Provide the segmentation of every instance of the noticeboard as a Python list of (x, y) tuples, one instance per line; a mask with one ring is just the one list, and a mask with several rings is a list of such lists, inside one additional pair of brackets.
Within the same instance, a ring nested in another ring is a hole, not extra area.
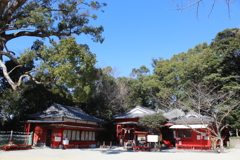
[(158, 135), (147, 135), (147, 142), (158, 142)]
[(55, 137), (54, 141), (56, 142), (60, 142), (61, 141), (61, 137)]
[(64, 140), (62, 141), (63, 145), (69, 145), (69, 140)]

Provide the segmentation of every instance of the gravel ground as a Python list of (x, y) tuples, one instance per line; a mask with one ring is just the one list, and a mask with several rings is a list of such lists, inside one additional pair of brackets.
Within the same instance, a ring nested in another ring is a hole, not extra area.
[(130, 151), (126, 151), (119, 147), (109, 149), (105, 148), (85, 149), (69, 149), (65, 150), (61, 149), (41, 148), (36, 148), (29, 150), (7, 151), (0, 151), (0, 160), (64, 160), (62, 159), (69, 160), (194, 160), (240, 160), (240, 149), (229, 149), (224, 153), (220, 154), (212, 151), (195, 151), (183, 150), (169, 149), (163, 150), (159, 152), (144, 152)]

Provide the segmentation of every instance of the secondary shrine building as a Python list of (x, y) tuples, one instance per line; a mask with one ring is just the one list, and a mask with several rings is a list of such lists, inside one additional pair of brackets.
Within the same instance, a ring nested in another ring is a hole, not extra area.
[(146, 141), (146, 136), (151, 133), (147, 132), (149, 131), (144, 131), (141, 127), (137, 126), (138, 121), (141, 117), (149, 115), (157, 114), (157, 112), (149, 108), (144, 107), (140, 106), (136, 106), (136, 107), (127, 112), (122, 114), (114, 115), (113, 118), (115, 119), (116, 129), (116, 137), (119, 144), (119, 145), (123, 145), (126, 142), (135, 140), (139, 140)]
[(53, 148), (72, 147), (82, 147), (87, 148), (92, 147), (96, 147), (96, 142), (97, 142), (96, 138), (99, 131), (104, 128), (99, 127), (99, 124), (104, 122), (103, 120), (89, 115), (80, 109), (75, 107), (58, 104), (54, 104), (41, 113), (33, 114), (29, 116), (32, 120), (28, 120), (25, 125), (25, 131), (28, 132), (33, 131), (33, 145), (38, 146), (48, 146)]
[[(136, 107), (125, 113), (115, 115), (115, 116), (112, 117), (115, 119), (116, 130), (116, 134), (115, 136), (117, 140), (119, 145), (123, 145), (125, 142), (132, 141), (139, 142), (146, 142), (147, 140), (147, 135), (153, 134), (148, 131), (145, 130), (137, 125), (138, 122), (141, 117), (151, 115), (159, 113), (158, 112), (152, 109), (145, 107), (140, 106), (136, 106)], [(165, 123), (165, 125), (161, 128), (160, 129), (163, 142), (167, 142), (172, 144), (170, 146), (175, 145), (175, 140), (173, 136), (173, 130), (168, 128), (174, 124), (170, 123)], [(163, 116), (166, 117), (166, 122), (170, 119), (184, 115), (184, 112), (178, 109), (176, 109), (166, 112), (162, 111), (160, 112), (163, 112)]]
[(195, 112), (191, 111), (185, 115), (181, 117), (178, 118), (174, 118), (168, 121), (170, 122), (168, 123), (172, 124), (169, 128), (174, 130), (174, 137), (176, 141), (176, 145), (177, 149), (181, 149), (200, 150), (210, 150), (211, 148), (211, 132), (209, 129), (213, 120), (211, 117), (201, 115)]

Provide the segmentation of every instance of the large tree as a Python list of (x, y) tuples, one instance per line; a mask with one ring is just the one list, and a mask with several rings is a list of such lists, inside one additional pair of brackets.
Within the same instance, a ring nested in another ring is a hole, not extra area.
[[(44, 71), (47, 72), (56, 73), (52, 77), (51, 82), (58, 80), (63, 81), (63, 79), (67, 77), (65, 72), (70, 70), (69, 69), (62, 71), (63, 68), (73, 61), (78, 62), (76, 67), (83, 72), (84, 68), (89, 64), (81, 65), (83, 60), (84, 62), (87, 57), (81, 57), (82, 55), (77, 56), (78, 53), (88, 52), (87, 51), (86, 47), (73, 44), (73, 40), (66, 40), (59, 43), (53, 41), (74, 35), (88, 34), (92, 36), (93, 41), (100, 42), (104, 41), (100, 34), (103, 32), (103, 27), (94, 27), (89, 24), (91, 18), (95, 19), (98, 17), (92, 12), (99, 9), (106, 4), (101, 4), (95, 1), (90, 2), (86, 0), (65, 0), (61, 1), (49, 0), (0, 0), (0, 64), (4, 77), (11, 86), (13, 90), (17, 90), (21, 89), (22, 81), (33, 81), (39, 84), (47, 83), (41, 79), (36, 79), (35, 76), (36, 72), (39, 71), (37, 67), (25, 72), (15, 80), (12, 74), (14, 70), (27, 64), (26, 62), (31, 59), (39, 64), (40, 59), (46, 67)], [(7, 47), (7, 43), (12, 40), (23, 36), (26, 37), (36, 37), (40, 38), (34, 44), (32, 48), (35, 52), (31, 51), (24, 54), (25, 58), (22, 58), (20, 62), (19, 60), (22, 56), (13, 52), (12, 49)], [(65, 60), (65, 66), (60, 64), (65, 57), (59, 57), (59, 59), (50, 58), (57, 52), (56, 48), (59, 51), (65, 52), (65, 55), (70, 52), (68, 59)], [(6, 64), (6, 59), (9, 59), (15, 63), (15, 67), (10, 70)], [(44, 38), (48, 39), (53, 47), (47, 47), (43, 45)], [(72, 43), (65, 49), (64, 45), (69, 42)], [(86, 75), (89, 69), (87, 67), (84, 74)], [(68, 85), (71, 87), (73, 83)], [(44, 49), (49, 50), (44, 52)], [(79, 85), (78, 88), (83, 87)], [(78, 77), (84, 77), (83, 75)], [(70, 76), (75, 78), (74, 76)], [(69, 48), (74, 47), (76, 48)]]
[[(204, 82), (206, 77), (212, 74), (210, 73), (215, 73), (217, 68), (218, 62), (217, 57), (213, 53), (213, 52), (206, 43), (196, 45), (194, 48), (190, 48), (187, 52), (183, 52), (179, 54), (173, 56), (171, 59), (167, 60), (159, 59), (154, 70), (154, 74), (151, 77), (151, 83), (148, 84), (155, 90), (155, 99), (159, 98), (158, 102), (166, 101), (164, 103), (168, 103), (168, 99), (165, 98), (173, 95), (177, 99), (181, 97), (184, 92), (183, 91), (188, 88), (191, 82), (198, 83), (204, 80)], [(214, 83), (206, 80), (208, 83)], [(171, 103), (173, 102), (169, 101), (169, 107)]]
[(239, 79), (239, 62), (240, 38), (239, 33), (239, 29), (235, 28), (236, 29), (227, 29), (221, 32), (220, 31), (209, 46), (207, 43), (197, 44), (194, 48), (190, 48), (187, 52), (183, 52), (173, 56), (171, 59), (167, 60), (160, 59), (154, 61), (155, 67), (153, 76), (151, 76), (152, 82), (148, 85), (156, 89), (158, 86), (159, 91), (156, 95), (161, 101), (164, 100), (164, 97), (168, 97), (172, 95), (177, 99), (184, 95), (184, 90), (190, 88), (189, 84), (194, 83), (198, 83), (203, 82), (206, 84), (210, 84), (218, 87), (219, 90), (226, 89), (230, 90), (238, 88), (240, 82)]
[(117, 72), (109, 66), (105, 68), (100, 68), (96, 71), (95, 78), (96, 76), (96, 80), (94, 83), (94, 91), (92, 95), (88, 101), (82, 105), (83, 109), (90, 114), (104, 119), (108, 119), (108, 120), (112, 118), (112, 115), (125, 112), (129, 107), (128, 96), (130, 91), (129, 84), (129, 79), (124, 77), (118, 78), (114, 77), (114, 74)]
[[(213, 40), (213, 41), (210, 46), (213, 50), (215, 54), (219, 57), (220, 61), (219, 62), (218, 73), (211, 77), (213, 79), (221, 79), (219, 78), (223, 76), (222, 81), (232, 84), (229, 87), (225, 86), (225, 88), (230, 88), (234, 89), (234, 88), (238, 87), (239, 82), (240, 70), (240, 32), (239, 28), (234, 28), (232, 29), (227, 29), (223, 31), (218, 33), (216, 37)], [(228, 117), (228, 122), (233, 130), (239, 130), (240, 126), (240, 121), (239, 106), (234, 109), (233, 109)], [(228, 78), (223, 78), (225, 77), (230, 77)]]
[(230, 79), (233, 80), (236, 82), (236, 76), (240, 77), (240, 29), (238, 28), (234, 28), (232, 29), (227, 29), (221, 32), (219, 32), (213, 40), (210, 46), (216, 56), (218, 56), (220, 60), (219, 70), (222, 72), (222, 76), (231, 76), (234, 78), (235, 76), (235, 79)]
[(144, 66), (144, 65), (137, 69), (135, 68), (133, 68), (130, 77), (131, 75), (130, 85), (131, 91), (129, 97), (129, 101), (130, 99), (131, 106), (142, 105), (140, 106), (150, 107), (151, 109), (151, 107), (155, 108), (154, 107), (151, 102), (150, 91), (146, 83), (144, 83), (148, 81), (148, 77), (150, 72), (150, 70)]
[[(3, 124), (2, 129), (7, 130), (17, 129), (21, 130), (24, 124), (20, 122), (27, 120), (27, 115), (39, 112), (45, 109), (54, 102), (65, 104), (72, 105), (72, 99), (71, 95), (67, 89), (62, 85), (53, 84), (45, 85), (40, 85), (36, 84), (31, 81), (26, 82), (22, 85), (22, 89), (16, 92), (12, 90), (9, 84), (3, 76), (4, 75), (0, 74), (0, 114), (0, 122)], [(26, 71), (32, 68), (32, 65), (26, 65), (25, 67), (18, 68), (13, 71), (12, 79), (18, 79), (19, 76)], [(9, 69), (14, 67), (15, 63), (11, 61), (7, 61), (6, 64)], [(40, 75), (40, 73), (35, 77), (45, 77), (47, 80), (48, 74)]]

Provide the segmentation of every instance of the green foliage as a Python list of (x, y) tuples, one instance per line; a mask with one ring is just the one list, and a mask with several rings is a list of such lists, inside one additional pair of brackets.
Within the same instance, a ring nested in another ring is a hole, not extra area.
[(230, 125), (230, 128), (232, 128), (232, 131), (235, 132), (235, 129), (239, 129), (240, 127), (240, 105), (238, 106), (232, 110), (227, 118), (226, 117), (225, 123), (226, 123)]
[(159, 114), (155, 114), (146, 116), (140, 118), (138, 122), (138, 126), (144, 127), (145, 128), (151, 131), (157, 133), (155, 132), (159, 132), (156, 134), (159, 134), (160, 130), (159, 130), (162, 126), (163, 128), (163, 125), (166, 120), (166, 118), (161, 114), (163, 113), (157, 113)]
[(198, 83), (202, 82), (207, 85), (214, 86), (219, 86), (219, 90), (226, 90), (239, 89), (239, 61), (239, 34), (237, 29), (233, 29), (231, 30), (227, 30), (219, 33), (211, 44), (212, 45), (207, 45), (207, 43), (197, 44), (194, 48), (190, 48), (185, 54), (184, 52), (173, 56), (170, 60), (165, 60), (161, 59), (158, 61), (154, 61), (156, 65), (155, 66), (154, 73), (155, 77), (151, 77), (160, 82), (158, 82), (159, 91), (156, 95), (161, 99), (165, 99), (174, 95), (176, 99), (180, 98), (184, 95), (184, 91), (189, 88), (191, 83)]
[(218, 69), (217, 71), (220, 76), (219, 78), (223, 84), (229, 83), (231, 85), (223, 86), (227, 88), (238, 89), (240, 89), (235, 87), (237, 87), (239, 83), (240, 69), (240, 32), (238, 28), (233, 28), (235, 29), (227, 29), (221, 32), (219, 32), (213, 41), (210, 46), (215, 54), (219, 58), (219, 62)]
[[(96, 1), (91, 2), (74, 0), (68, 1), (70, 0), (59, 1), (49, 0), (45, 1), (31, 0), (25, 1), (20, 1), (19, 5), (12, 7), (16, 10), (12, 13), (13, 17), (8, 28), (22, 29), (22, 30), (30, 28), (33, 30), (39, 30), (43, 31), (40, 37), (46, 37), (44, 34), (48, 34), (48, 36), (54, 35), (61, 37), (68, 36), (72, 34), (80, 35), (81, 33), (88, 34), (93, 36), (94, 41), (98, 41), (102, 42), (103, 40), (100, 35), (103, 30), (102, 26), (98, 27), (88, 26), (89, 18), (97, 19), (96, 14), (89, 12), (92, 10), (98, 10), (107, 4), (103, 3), (100, 3)], [(1, 16), (6, 17), (8, 12), (8, 7), (3, 4), (1, 8), (3, 11)], [(14, 6), (14, 1), (11, 3), (6, 0), (7, 5)], [(4, 25), (10, 22), (4, 20), (6, 19), (3, 19)]]
[[(194, 99), (200, 99), (199, 93), (194, 96), (192, 84), (204, 84), (205, 89), (209, 89), (209, 94), (214, 89), (215, 93), (207, 96), (214, 97), (217, 102), (208, 108), (206, 108), (201, 111), (210, 116), (215, 116), (215, 115), (212, 109), (218, 107), (218, 114), (216, 119), (219, 123), (218, 126), (225, 126), (229, 124), (233, 130), (239, 127), (239, 107), (237, 103), (239, 100), (239, 89), (240, 53), (240, 34), (239, 29), (228, 29), (218, 33), (213, 42), (209, 45), (206, 43), (199, 44), (185, 52), (175, 55), (170, 59), (165, 60), (161, 58), (157, 59), (153, 59), (153, 63), (154, 71), (153, 75), (146, 76), (139, 83), (143, 81), (147, 94), (145, 94), (156, 107), (166, 110), (176, 107), (178, 108), (191, 109), (199, 103), (191, 104), (189, 96)], [(224, 98), (228, 102), (223, 105), (217, 104), (223, 100), (219, 97), (229, 93), (236, 93), (232, 99)], [(211, 98), (209, 98), (206, 104), (202, 104), (201, 108), (207, 107)], [(182, 104), (177, 103), (180, 100)], [(237, 105), (230, 105), (235, 104)]]
[[(25, 119), (27, 114), (35, 113), (43, 110), (54, 102), (71, 105), (73, 101), (78, 102), (86, 102), (92, 94), (95, 71), (95, 66), (96, 60), (95, 55), (90, 52), (88, 46), (76, 44), (76, 40), (70, 36), (75, 35), (79, 35), (83, 34), (90, 35), (95, 42), (103, 42), (104, 38), (100, 36), (103, 30), (103, 26), (95, 27), (89, 24), (91, 19), (96, 19), (97, 17), (92, 10), (97, 10), (106, 5), (95, 2), (72, 0), (57, 1), (51, 0), (46, 0), (42, 1), (36, 0), (27, 0), (9, 1), (7, 0), (0, 3), (0, 15), (1, 19), (0, 26), (0, 51), (10, 59), (10, 61), (3, 61), (2, 66), (7, 68), (4, 74), (0, 75), (1, 84), (0, 91), (0, 109), (1, 113), (5, 118), (5, 126), (15, 127), (20, 126), (18, 122)], [(38, 37), (39, 39), (34, 42), (31, 49), (27, 50), (19, 57), (15, 55), (7, 45), (7, 42), (22, 36), (29, 37)], [(43, 44), (47, 42), (49, 46)], [(10, 87), (16, 91), (13, 92)], [(56, 37), (61, 40), (57, 41)], [(49, 40), (49, 43), (45, 40)]]
[(133, 68), (131, 74), (132, 77), (140, 77), (148, 74), (150, 71), (147, 67), (146, 69), (146, 65), (145, 67), (144, 65), (139, 68), (140, 69)]
[(3, 122), (3, 126), (4, 130), (13, 130), (11, 129), (18, 130), (16, 129), (21, 130), (23, 129), (23, 125), (22, 121), (29, 119), (28, 115), (31, 114), (43, 111), (44, 110), (48, 107), (54, 102), (62, 104), (73, 105), (72, 100), (67, 91), (67, 90), (59, 86), (49, 86), (37, 85), (33, 83), (27, 83), (23, 88), (21, 91), (14, 91), (9, 88), (0, 93), (0, 111), (4, 118), (2, 122)]
[(92, 86), (95, 79), (95, 69), (94, 64), (95, 66), (96, 60), (95, 55), (91, 53), (86, 45), (81, 45), (77, 44), (74, 38), (70, 37), (71, 38), (64, 38), (59, 41), (59, 43), (56, 43), (53, 41), (51, 46), (47, 46), (43, 45), (39, 47), (37, 51), (35, 50), (29, 50), (22, 54), (19, 61), (23, 63), (28, 63), (29, 60), (32, 60), (36, 57), (38, 57), (39, 69), (40, 72), (45, 73), (38, 77), (42, 81), (47, 81), (46, 73), (48, 73), (52, 78), (56, 80), (56, 84), (65, 86), (65, 87), (70, 89), (76, 102), (84, 102), (91, 96), (92, 92)]
[(94, 91), (92, 95), (89, 100), (83, 104), (82, 103), (82, 108), (88, 113), (95, 116), (105, 119), (110, 120), (112, 117), (112, 115), (124, 112), (129, 108), (129, 103), (128, 96), (130, 91), (129, 90), (128, 78), (123, 78), (125, 77), (119, 78), (120, 79), (114, 77), (114, 73), (115, 71), (110, 67), (105, 67), (107, 68), (98, 69), (95, 75), (96, 80), (93, 87)]
[(129, 98), (131, 106), (136, 106), (138, 105), (148, 107), (154, 107), (151, 102), (150, 94), (151, 94), (149, 89), (152, 89), (148, 87), (146, 83), (147, 83), (147, 81), (150, 71), (146, 66), (142, 66), (138, 69), (132, 69), (130, 83), (131, 92), (130, 93)]
[[(11, 59), (15, 64), (14, 69), (22, 67), (21, 64), (28, 64), (32, 61), (32, 65), (37, 65), (41, 61), (42, 63), (40, 71), (51, 73), (53, 78), (58, 78), (56, 80), (58, 84), (63, 84), (65, 80), (68, 88), (74, 88), (74, 94), (79, 96), (79, 99), (74, 99), (77, 101), (86, 101), (87, 98), (91, 91), (91, 77), (88, 85), (86, 82), (78, 83), (82, 80), (89, 74), (91, 66), (95, 63), (95, 56), (89, 54), (88, 48), (84, 45), (77, 45), (72, 38), (66, 39), (67, 37), (78, 36), (83, 34), (90, 35), (95, 42), (103, 42), (104, 39), (101, 35), (103, 31), (103, 26), (95, 27), (89, 24), (91, 19), (97, 19), (95, 12), (107, 4), (94, 1), (90, 2), (86, 0), (62, 0), (64, 1), (46, 0), (42, 1), (36, 0), (15, 0), (11, 1), (7, 0), (1, 2), (0, 9), (1, 24), (0, 25), (0, 49), (1, 55)], [(35, 78), (35, 71), (40, 69), (36, 66), (18, 76), (18, 79), (13, 79), (5, 69), (7, 64), (3, 57), (1, 65), (4, 76), (14, 91), (21, 89), (21, 82), (27, 80), (37, 82)], [(34, 42), (32, 47), (32, 51), (27, 51), (19, 57), (11, 51), (11, 48), (7, 47), (7, 42), (23, 36), (26, 38), (31, 37), (40, 38)], [(49, 43), (45, 40), (49, 40), (49, 42), (52, 46), (47, 47), (44, 43)], [(78, 76), (72, 72), (79, 72), (76, 74), (83, 74), (82, 76)], [(45, 82), (42, 76), (41, 84)], [(77, 69), (73, 68), (76, 64)], [(50, 62), (53, 64), (44, 64)], [(74, 75), (76, 80), (74, 82)], [(74, 63), (71, 66), (70, 63)]]

